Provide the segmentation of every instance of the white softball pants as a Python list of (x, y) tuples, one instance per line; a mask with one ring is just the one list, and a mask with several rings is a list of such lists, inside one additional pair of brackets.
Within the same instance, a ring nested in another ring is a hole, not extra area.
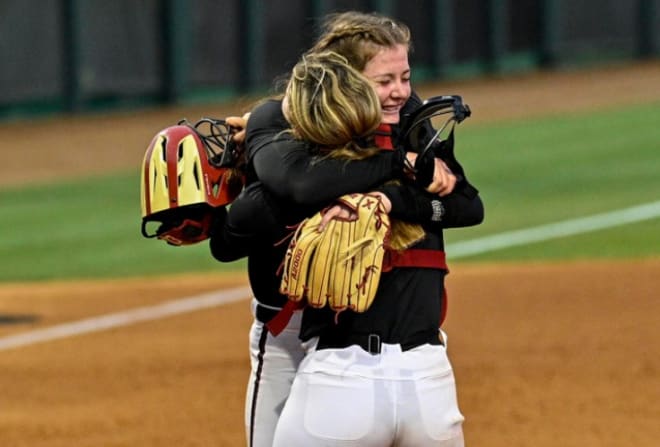
[(462, 427), (463, 417), (458, 407), (454, 375), (444, 346), (426, 344), (404, 352), (399, 345), (383, 344), (381, 354), (373, 355), (354, 345), (346, 348), (315, 350), (316, 340), (313, 340), (308, 354), (301, 364), (277, 427), (274, 442), (275, 447), (304, 447), (323, 446), (362, 447), (379, 446), (422, 447), (426, 446), (463, 447), (464, 441)]
[[(249, 335), (251, 370), (246, 394), (245, 413), (247, 447), (271, 447), (276, 426), (285, 402), (287, 398), (298, 367), (304, 356), (304, 350), (299, 339), (301, 312), (295, 312), (287, 327), (276, 337), (269, 333), (263, 323), (254, 318)], [(252, 311), (254, 316), (257, 303), (253, 298), (252, 303)]]

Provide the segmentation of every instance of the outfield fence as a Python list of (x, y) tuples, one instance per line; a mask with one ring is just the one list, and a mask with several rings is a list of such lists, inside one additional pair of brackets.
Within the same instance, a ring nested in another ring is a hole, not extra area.
[(268, 91), (276, 78), (287, 72), (316, 36), (320, 19), (329, 12), (351, 9), (381, 12), (403, 20), (413, 29), (414, 47), (411, 59), (415, 81), (420, 81), (555, 68), (571, 65), (599, 64), (660, 57), (660, 0), (579, 0), (302, 0), (2, 0), (0, 10), (0, 119), (116, 108), (128, 109), (147, 104), (175, 104), (222, 100)]

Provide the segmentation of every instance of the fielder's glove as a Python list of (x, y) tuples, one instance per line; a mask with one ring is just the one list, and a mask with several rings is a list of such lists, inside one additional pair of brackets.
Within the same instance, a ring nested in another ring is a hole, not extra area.
[(306, 300), (311, 307), (320, 308), (326, 305), (337, 312), (350, 309), (356, 312), (364, 312), (369, 308), (376, 294), (382, 268), (383, 257), (389, 237), (390, 221), (379, 198), (374, 196), (363, 194), (350, 194), (341, 197), (338, 201), (355, 211), (357, 219), (349, 221), (335, 218), (319, 233), (318, 228), (323, 216), (323, 211), (301, 222), (290, 243), (284, 261), (280, 292), (294, 301)]

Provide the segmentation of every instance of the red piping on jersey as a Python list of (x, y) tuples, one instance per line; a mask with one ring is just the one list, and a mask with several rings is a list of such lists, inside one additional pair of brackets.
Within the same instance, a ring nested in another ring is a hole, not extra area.
[[(383, 272), (389, 271), (395, 267), (407, 267), (428, 268), (442, 270), (449, 272), (446, 262), (446, 256), (445, 252), (441, 250), (425, 249), (408, 249), (403, 251), (386, 250), (383, 265)], [(443, 290), (441, 303), (440, 326), (446, 318), (448, 303), (448, 296), (446, 286)]]
[(374, 137), (374, 142), (377, 147), (384, 150), (394, 150), (391, 135), (392, 137), (391, 126), (388, 124), (381, 123), (375, 132)]

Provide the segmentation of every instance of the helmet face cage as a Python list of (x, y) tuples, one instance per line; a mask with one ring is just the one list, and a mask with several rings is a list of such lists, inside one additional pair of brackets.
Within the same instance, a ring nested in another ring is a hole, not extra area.
[[(209, 121), (210, 127), (209, 134), (205, 135), (199, 132), (196, 128), (202, 121), (193, 126), (184, 121), (179, 124), (162, 130), (153, 138), (145, 154), (142, 165), (141, 197), (142, 213), (142, 232), (145, 237), (158, 237), (176, 245), (183, 245), (181, 236), (186, 236), (190, 240), (194, 239), (184, 229), (197, 226), (194, 222), (201, 223), (214, 207), (222, 206), (232, 202), (242, 187), (242, 181), (237, 181), (237, 176), (232, 173), (231, 167), (222, 166), (222, 161), (226, 160), (225, 152), (232, 135), (229, 128)], [(148, 222), (161, 222), (159, 229), (153, 234), (149, 234), (146, 228)], [(184, 208), (188, 210), (195, 209), (193, 219), (181, 219), (181, 215), (188, 215), (191, 211), (181, 212)], [(200, 214), (196, 209), (205, 210)], [(201, 234), (199, 240), (206, 238)]]
[(208, 118), (202, 118), (193, 125), (191, 125), (185, 120), (180, 120), (179, 125), (185, 124), (193, 128), (207, 149), (208, 155), (209, 163), (217, 167), (230, 167), (235, 166), (237, 160), (240, 155), (238, 147), (233, 140), (234, 129), (232, 128), (223, 120)]
[(471, 111), (468, 105), (463, 103), (461, 96), (455, 95), (449, 96), (436, 96), (425, 100), (419, 108), (404, 118), (406, 122), (401, 125), (404, 129), (403, 135), (403, 139), (409, 145), (413, 145), (420, 140), (418, 136), (422, 129), (422, 124), (434, 117), (447, 114), (450, 115), (441, 127), (435, 133), (422, 150), (422, 154), (426, 152), (440, 136), (450, 123), (452, 131), (456, 124), (460, 123), (471, 115)]

